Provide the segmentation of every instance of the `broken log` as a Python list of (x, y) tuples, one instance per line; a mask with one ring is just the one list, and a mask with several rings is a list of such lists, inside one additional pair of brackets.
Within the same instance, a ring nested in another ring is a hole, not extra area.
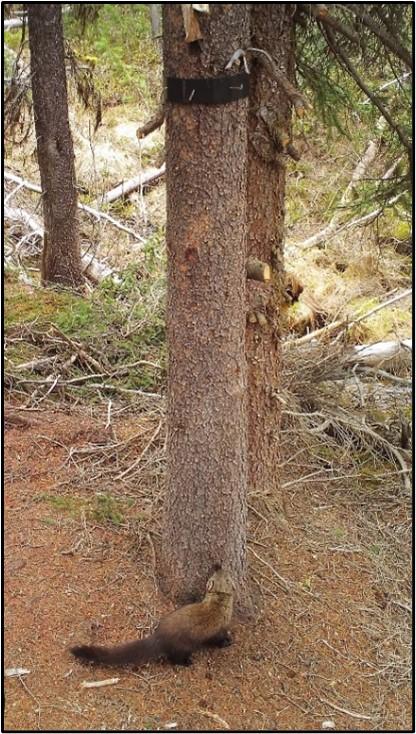
[(123, 182), (116, 187), (105, 194), (97, 200), (96, 205), (100, 206), (114, 202), (114, 201), (127, 195), (156, 181), (165, 174), (165, 165), (164, 162), (160, 168), (152, 168), (145, 171), (133, 178)]
[(258, 260), (253, 259), (247, 261), (246, 270), (246, 274), (248, 279), (250, 279), (262, 282), (268, 282), (271, 277), (271, 270), (269, 265)]

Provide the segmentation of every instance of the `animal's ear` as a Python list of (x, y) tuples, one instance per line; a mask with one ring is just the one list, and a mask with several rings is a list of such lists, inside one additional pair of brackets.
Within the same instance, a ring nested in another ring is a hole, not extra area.
[(211, 577), (207, 582), (206, 589), (208, 592), (211, 591), (214, 585), (214, 581)]

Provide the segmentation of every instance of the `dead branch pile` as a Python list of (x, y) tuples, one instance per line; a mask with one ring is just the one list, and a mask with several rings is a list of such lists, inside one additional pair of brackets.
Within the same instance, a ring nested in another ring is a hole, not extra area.
[(325, 444), (335, 451), (342, 450), (349, 458), (354, 457), (357, 464), (362, 460), (388, 462), (394, 467), (400, 483), (410, 495), (410, 465), (411, 424), (409, 414), (411, 403), (410, 363), (407, 367), (408, 375), (400, 378), (382, 369), (370, 368), (360, 371), (358, 362), (351, 369), (351, 349), (337, 342), (330, 345), (302, 345), (295, 354), (291, 351), (286, 352), (282, 394), (283, 412), (283, 425), (315, 443), (318, 438), (321, 445)]

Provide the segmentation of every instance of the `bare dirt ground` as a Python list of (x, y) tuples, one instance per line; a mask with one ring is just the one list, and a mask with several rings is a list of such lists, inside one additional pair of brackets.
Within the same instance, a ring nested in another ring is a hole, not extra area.
[[(91, 641), (111, 643), (143, 635), (173, 605), (157, 591), (154, 569), (160, 502), (148, 495), (163, 485), (163, 468), (150, 463), (137, 480), (103, 487), (100, 470), (103, 461), (112, 462), (117, 473), (117, 456), (96, 448), (109, 442), (104, 420), (76, 409), (66, 412), (28, 413), (32, 425), (6, 429), (5, 544), (5, 667), (27, 668), (30, 674), (6, 678), (5, 730), (215, 730), (320, 730), (323, 721), (332, 720), (337, 730), (411, 730), (410, 641), (410, 582), (409, 511), (403, 501), (393, 496), (345, 499), (349, 488), (337, 486), (337, 496), (325, 483), (300, 483), (286, 489), (286, 520), (273, 527), (266, 515), (267, 501), (250, 514), (250, 564), (261, 610), (256, 624), (234, 624), (234, 645), (227, 649), (198, 652), (191, 668), (172, 667), (160, 661), (135, 670), (91, 669), (74, 662), (67, 650), (72, 644)], [(113, 425), (117, 440), (129, 441), (130, 463), (146, 448), (155, 426), (140, 425), (140, 419), (120, 415)], [(287, 483), (307, 472), (298, 459), (284, 468)], [(82, 681), (101, 680), (118, 676), (117, 685), (83, 690)], [(110, 504), (106, 493), (116, 488), (119, 504)], [(276, 573), (289, 581), (285, 592)], [(403, 577), (403, 558), (408, 571)], [(97, 492), (104, 493), (97, 505)]]

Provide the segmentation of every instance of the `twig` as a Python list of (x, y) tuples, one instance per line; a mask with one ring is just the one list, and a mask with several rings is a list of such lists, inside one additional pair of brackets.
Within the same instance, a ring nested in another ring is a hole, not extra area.
[(284, 74), (280, 71), (271, 55), (265, 50), (253, 47), (249, 47), (245, 49), (239, 48), (233, 53), (225, 67), (225, 71), (229, 69), (242, 57), (246, 73), (250, 73), (247, 66), (246, 54), (251, 53), (259, 55), (262, 62), (264, 65), (264, 59), (267, 59), (268, 65), (275, 79), (299, 114), (301, 114), (309, 105), (307, 101), (297, 88), (292, 85)]
[(112, 679), (107, 679), (99, 681), (81, 681), (80, 687), (85, 689), (98, 688), (111, 685), (115, 685), (119, 682), (120, 678), (110, 678)]
[(361, 78), (343, 49), (336, 43), (335, 38), (330, 28), (326, 26), (323, 33), (327, 40), (330, 47), (339, 61), (347, 70), (358, 86), (377, 108), (385, 119), (393, 131), (395, 131), (402, 144), (411, 155), (412, 147), (411, 141), (407, 138), (402, 129), (393, 119), (388, 111), (377, 96), (373, 93)]
[(213, 720), (222, 726), (229, 731), (230, 727), (229, 725), (226, 721), (216, 714), (206, 709), (197, 709), (197, 712)]
[(339, 32), (354, 44), (359, 44), (360, 40), (356, 33), (350, 28), (328, 13), (326, 5), (318, 3), (311, 3), (309, 6), (311, 14), (315, 17), (315, 19)]
[(393, 374), (381, 369), (363, 366), (357, 365), (356, 372), (365, 375), (374, 375), (375, 377), (379, 377), (407, 387), (412, 388), (412, 381), (404, 378), (399, 377)]
[(40, 730), (41, 705), (39, 700), (31, 691), (25, 682), (22, 676), (19, 676), (19, 681), (24, 689), (30, 697), (34, 700), (37, 705), (37, 709), (35, 711), (38, 715), (38, 729)]
[(160, 421), (156, 429), (152, 435), (149, 441), (137, 459), (132, 464), (116, 477), (117, 481), (123, 478), (135, 468), (136, 468), (151, 445), (158, 434), (160, 430), (162, 425), (162, 421)]
[(381, 27), (375, 23), (372, 17), (365, 12), (365, 7), (363, 8), (362, 4), (356, 5), (351, 3), (346, 6), (348, 10), (358, 17), (363, 24), (382, 41), (383, 45), (393, 52), (393, 54), (397, 56), (411, 69), (413, 68), (413, 61), (411, 53), (403, 46), (399, 42), (391, 28), (390, 27), (388, 33), (383, 31)]
[(14, 369), (18, 371), (25, 371), (23, 370), (32, 371), (40, 371), (42, 367), (43, 367), (56, 361), (56, 355), (51, 357), (45, 357), (32, 360), (28, 362), (19, 364), (14, 366)]
[(274, 568), (269, 562), (264, 559), (252, 548), (248, 546), (249, 551), (262, 563), (269, 568), (272, 572), (279, 580), (283, 586), (285, 592), (289, 592), (289, 585), (288, 581), (281, 576)]
[(401, 608), (410, 613), (412, 613), (412, 606), (409, 604), (407, 604), (398, 600), (392, 599), (391, 598), (391, 603)]
[[(350, 195), (354, 188), (359, 178), (352, 179), (359, 173), (359, 169), (364, 163), (369, 164), (362, 157), (355, 169), (350, 183), (345, 191), (335, 212), (329, 224), (318, 232), (304, 240), (294, 243), (288, 243), (288, 246), (303, 249), (318, 246), (323, 242), (327, 242), (340, 234), (345, 230), (362, 226), (371, 222), (381, 215), (387, 207), (392, 205), (402, 197), (403, 192), (392, 197), (382, 206), (358, 218), (347, 221), (343, 223), (339, 223), (339, 217), (343, 209), (348, 203), (351, 197)], [(382, 176), (381, 181), (385, 181), (391, 178), (402, 158), (398, 158)], [(370, 143), (365, 155), (370, 152)], [(361, 172), (364, 176), (365, 170)]]
[(297, 88), (292, 85), (287, 78), (278, 68), (275, 61), (269, 53), (262, 49), (250, 47), (245, 50), (259, 55), (264, 65), (264, 59), (267, 59), (268, 65), (274, 77), (292, 104), (298, 114), (302, 114), (304, 110), (308, 108), (309, 105), (305, 97), (301, 94)]
[(303, 707), (294, 700), (287, 695), (282, 686), (278, 689), (278, 692), (277, 692), (279, 696), (282, 696), (287, 700), (293, 705), (305, 714), (309, 714), (309, 711)]
[(107, 410), (107, 420), (105, 426), (105, 430), (108, 430), (111, 425), (111, 416), (112, 400), (110, 399), (108, 403)]
[(355, 718), (367, 720), (373, 720), (374, 716), (362, 714), (348, 710), (337, 705), (323, 698), (319, 698), (320, 702), (325, 704), (340, 712)]

